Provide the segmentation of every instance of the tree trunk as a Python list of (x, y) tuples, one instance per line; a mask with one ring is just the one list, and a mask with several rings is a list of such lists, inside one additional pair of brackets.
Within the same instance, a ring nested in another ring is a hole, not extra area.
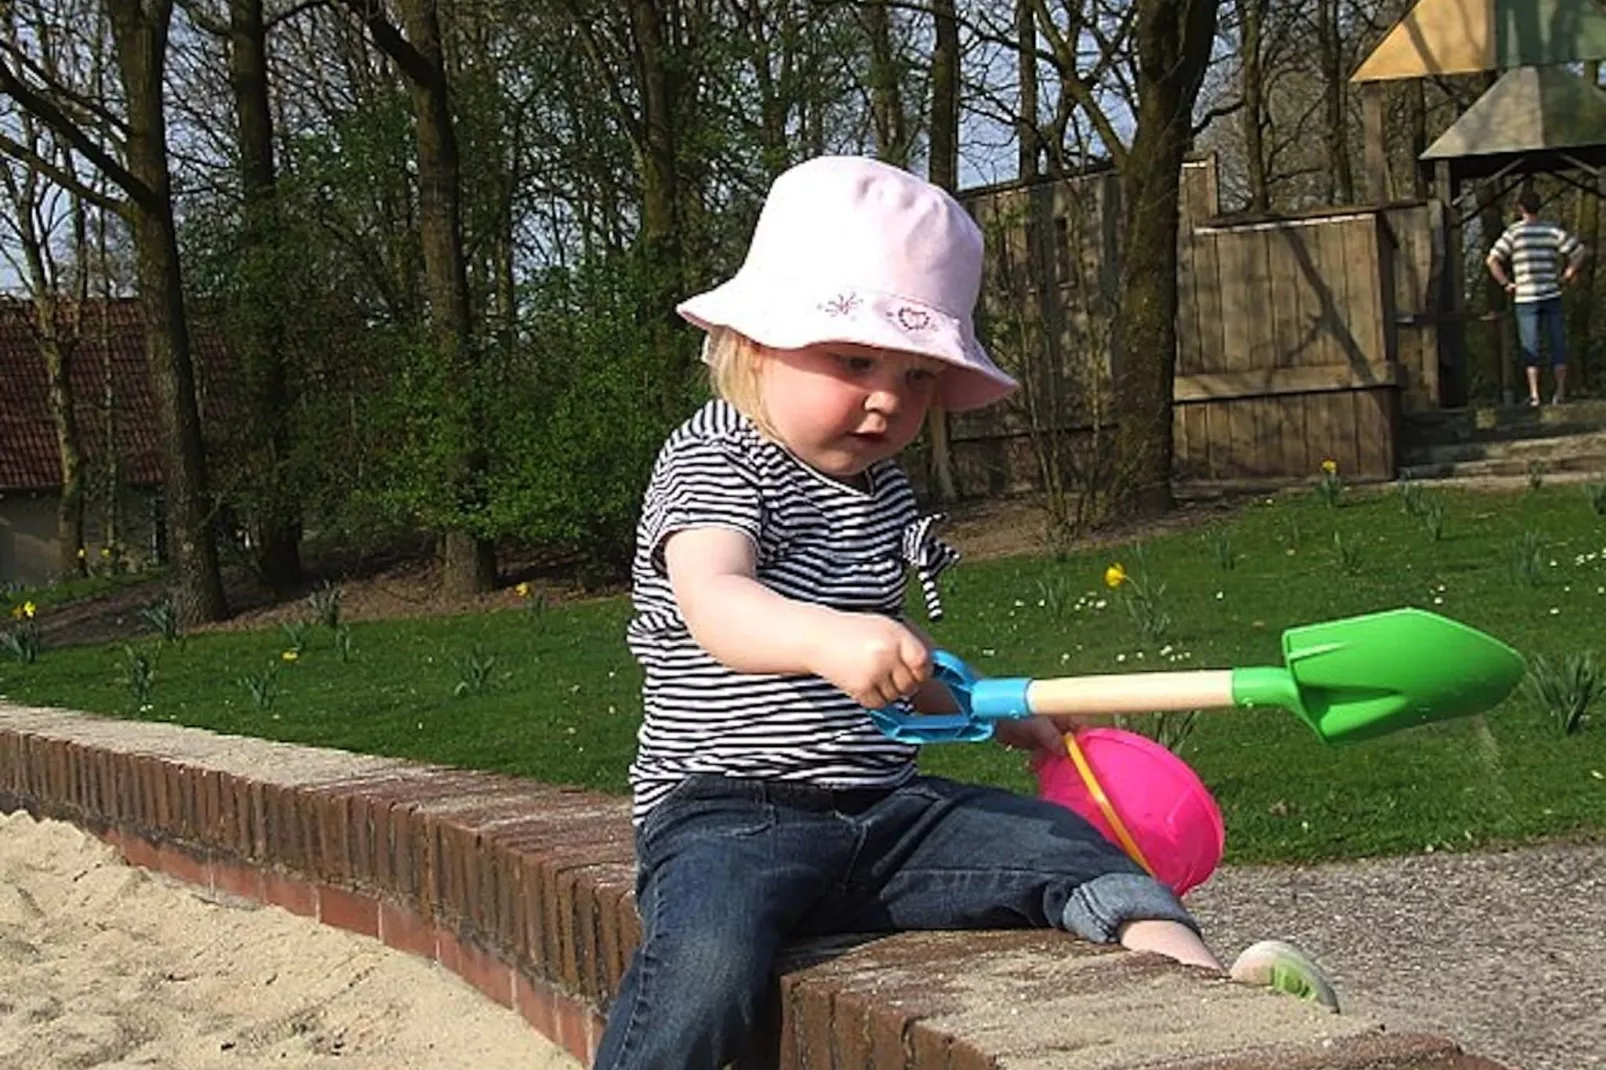
[(141, 5), (113, 3), (107, 4), (128, 114), (126, 145), (127, 169), (140, 187), (130, 206), (140, 301), (144, 316), (146, 354), (161, 425), (163, 448), (163, 496), (168, 547), (172, 560), (172, 597), (177, 617), (183, 625), (223, 619), (227, 612), (213, 536), (207, 476), (172, 206), (162, 90), (171, 0)]
[[(952, 193), (958, 189), (959, 97), (960, 72), (959, 39), (954, 0), (933, 0), (934, 46), (932, 57), (932, 91), (929, 178), (932, 183)], [(932, 450), (931, 470), (938, 500), (948, 502), (957, 498), (946, 413), (940, 406), (932, 406), (928, 426)]]
[(34, 297), (40, 347), (46, 369), (48, 399), (55, 429), (60, 463), (61, 492), (57, 512), (57, 571), (63, 575), (84, 575), (87, 569), (84, 550), (85, 494), (82, 453), (71, 376), (74, 353), (78, 340), (77, 331), (69, 338), (63, 338), (58, 318), (59, 310), (54, 294), (39, 290)]
[(1338, 0), (1317, 0), (1318, 45), (1323, 73), (1324, 133), (1330, 168), (1328, 174), (1329, 203), (1352, 204), (1355, 200), (1355, 187), (1349, 151), (1347, 129), (1346, 82), (1343, 70), (1342, 43), (1338, 25)]
[(1174, 505), (1170, 481), (1173, 449), (1172, 394), (1175, 367), (1180, 180), (1185, 155), (1190, 146), (1192, 113), (1217, 28), (1216, 4), (1178, 0), (1139, 0), (1136, 18), (1137, 82), (1138, 103), (1135, 132), (1121, 173), (1127, 241), (1121, 266), (1121, 304), (1115, 323), (1116, 344), (1115, 395), (1119, 427), (1116, 438), (1118, 507), (1129, 515), (1154, 515)]
[(444, 590), (456, 596), (489, 591), (496, 579), (495, 544), (472, 533), (471, 518), (483, 509), (483, 476), (488, 462), (482, 443), (479, 392), (483, 388), (473, 349), (466, 261), (463, 246), (460, 159), (453, 119), (436, 0), (405, 0), (400, 6), (406, 33), (405, 39), (385, 18), (382, 11), (363, 0), (347, 0), (353, 10), (365, 21), (376, 43), (403, 71), (414, 108), (419, 187), (419, 222), (431, 338), (437, 357), (447, 370), (443, 419), (452, 452), (447, 462), (448, 481), (457, 496), (455, 518), (447, 524), (440, 543)]
[(1036, 23), (1031, 0), (1016, 0), (1016, 16), (1015, 29), (1018, 47), (1018, 76), (1020, 88), (1019, 113), (1015, 119), (1018, 145), (1018, 175), (1023, 182), (1039, 177), (1042, 153), (1038, 113), (1040, 105), (1036, 50)]
[(892, 48), (889, 11), (885, 0), (869, 0), (862, 9), (869, 42), (869, 88), (871, 115), (878, 159), (902, 168), (907, 165), (910, 145), (901, 96), (899, 70)]
[[(1600, 181), (1596, 175), (1583, 175), (1578, 180), (1588, 188), (1580, 192), (1575, 234), (1585, 243), (1590, 254), (1580, 269), (1571, 306), (1572, 314), (1568, 332), (1573, 366), (1569, 389), (1587, 386), (1595, 370), (1595, 358), (1598, 351), (1591, 334), (1594, 324), (1593, 309), (1596, 298), (1597, 263), (1601, 252), (1599, 248), (1600, 224)], [(1599, 84), (1600, 60), (1584, 63), (1583, 78), (1592, 85)]]
[(274, 292), (276, 262), (280, 262), (276, 174), (267, 69), (266, 37), (262, 0), (230, 0), (230, 77), (238, 124), (237, 134), (242, 179), (246, 280), (238, 311), (245, 327), (236, 340), (239, 350), (235, 355), (243, 382), (247, 447), (256, 459), (251, 472), (255, 487), (252, 522), (257, 569), (271, 590), (282, 596), (292, 591), (302, 578), (300, 554), (301, 512), (289, 462), (292, 447), (289, 420), (290, 399), (284, 358), (283, 303)]
[(1262, 31), (1267, 0), (1236, 0), (1240, 32), (1241, 93), (1243, 104), (1241, 119), (1250, 198), (1248, 209), (1256, 213), (1265, 213), (1270, 207), (1268, 172), (1264, 143), (1264, 117), (1266, 112), (1262, 55)]
[[(681, 79), (674, 73), (665, 7), (659, 0), (630, 0), (631, 29), (635, 39), (641, 112), (636, 148), (642, 188), (641, 250), (653, 276), (647, 292), (649, 322), (655, 322), (662, 339), (657, 346), (674, 365), (665, 381), (679, 383), (690, 377), (692, 356), (687, 346), (674, 343), (683, 328), (673, 309), (686, 291), (687, 268), (682, 240), (677, 128)], [(680, 398), (665, 391), (666, 416), (678, 413)]]

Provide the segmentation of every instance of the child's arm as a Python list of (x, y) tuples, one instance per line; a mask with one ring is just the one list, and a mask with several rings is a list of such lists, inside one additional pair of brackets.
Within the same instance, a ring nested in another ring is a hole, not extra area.
[(819, 675), (837, 686), (860, 704), (875, 709), (915, 692), (931, 675), (930, 652), (921, 639), (898, 621), (877, 614), (851, 613), (788, 599), (757, 581), (755, 548), (747, 536), (732, 529), (709, 527), (675, 531), (664, 543), (664, 560), (674, 595), (694, 640), (723, 664), (739, 672)]

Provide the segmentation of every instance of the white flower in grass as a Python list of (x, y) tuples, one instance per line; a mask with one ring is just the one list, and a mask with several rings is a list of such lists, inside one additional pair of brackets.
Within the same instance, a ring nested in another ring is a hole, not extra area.
[(981, 652), (982, 656), (987, 657), (992, 657), (996, 655), (996, 649), (992, 648), (984, 648)]
[(1120, 653), (1115, 656), (1115, 661), (1118, 663), (1124, 663), (1126, 660), (1126, 654)]
[(1548, 612), (1551, 616), (1559, 615), (1560, 611), (1560, 607), (1551, 607)]
[(1441, 596), (1434, 596), (1432, 600), (1433, 604), (1438, 605), (1444, 605), (1444, 598)]
[(1096, 610), (1104, 610), (1107, 606), (1107, 600), (1100, 598), (1093, 605)]
[(1218, 589), (1214, 596), (1216, 600), (1224, 600), (1224, 591), (1219, 591)]

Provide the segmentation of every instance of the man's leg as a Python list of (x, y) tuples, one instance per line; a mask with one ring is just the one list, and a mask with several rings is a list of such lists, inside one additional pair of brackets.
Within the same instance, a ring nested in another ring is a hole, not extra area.
[(1539, 334), (1538, 302), (1518, 302), (1513, 305), (1520, 353), (1525, 368), (1529, 395), (1529, 405), (1534, 406), (1540, 405)]
[(1561, 297), (1556, 297), (1542, 303), (1541, 315), (1545, 329), (1555, 383), (1554, 402), (1560, 405), (1566, 398), (1566, 371), (1568, 360), (1563, 305)]

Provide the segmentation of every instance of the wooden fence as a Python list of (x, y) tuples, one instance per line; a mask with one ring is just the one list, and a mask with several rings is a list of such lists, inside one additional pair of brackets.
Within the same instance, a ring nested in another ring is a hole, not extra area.
[[(1354, 478), (1393, 478), (1399, 412), (1438, 407), (1440, 388), (1435, 307), (1443, 252), (1432, 239), (1432, 205), (1417, 203), (1250, 220), (1220, 218), (1214, 159), (1191, 160), (1184, 170), (1179, 247), (1178, 363), (1175, 384), (1175, 471), (1180, 479), (1219, 482), (1311, 477), (1328, 458)], [(1110, 371), (1121, 361), (1110, 329), (1118, 303), (1121, 203), (1118, 176), (1105, 170), (1064, 180), (970, 191), (966, 201), (988, 235), (989, 258), (980, 318), (985, 341), (1026, 387), (1010, 404), (955, 418), (950, 427), (956, 482), (962, 494), (1042, 487), (1045, 464), (1073, 463), (1111, 429)]]

